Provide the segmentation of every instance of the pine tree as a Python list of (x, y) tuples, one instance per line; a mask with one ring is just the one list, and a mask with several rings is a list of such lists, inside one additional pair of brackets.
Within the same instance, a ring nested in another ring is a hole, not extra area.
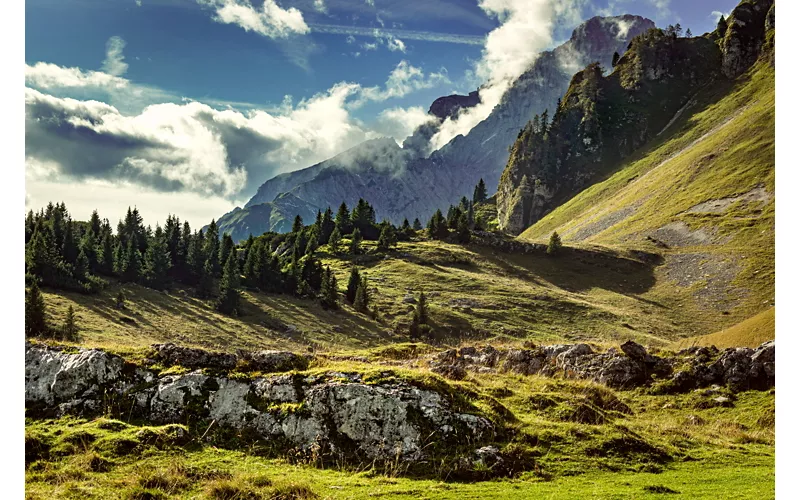
[(692, 33), (691, 29), (687, 28), (686, 32), (685, 33), (686, 38), (691, 38), (693, 37), (693, 33)]
[(330, 236), (328, 243), (330, 251), (333, 255), (338, 255), (340, 251), (341, 239), (342, 241), (341, 233), (337, 225), (333, 230)]
[(129, 239), (129, 240), (123, 263), (124, 266), (121, 270), (121, 280), (127, 282), (135, 282), (139, 280), (141, 274), (142, 264), (142, 258), (133, 238)]
[[(219, 268), (223, 269), (230, 255), (232, 254), (236, 255), (235, 245), (229, 233), (225, 233), (222, 238), (219, 249)], [(234, 262), (236, 262), (238, 267), (238, 259)]]
[(351, 241), (349, 250), (352, 255), (357, 255), (361, 253), (361, 244), (362, 238), (360, 230), (357, 228), (355, 228), (352, 233), (351, 237)]
[(101, 235), (101, 222), (96, 208), (92, 213), (90, 219), (89, 226), (89, 230), (95, 235)]
[(214, 263), (217, 259), (207, 258), (198, 278), (197, 292), (199, 297), (204, 298), (209, 298), (213, 295), (215, 282), (214, 269)]
[(728, 24), (726, 20), (724, 15), (721, 15), (716, 28), (716, 32), (719, 36), (723, 36), (727, 33)]
[(615, 51), (612, 57), (612, 61), (611, 63), (612, 67), (615, 67), (618, 63), (620, 58), (620, 54), (616, 51)]
[(33, 280), (26, 296), (25, 307), (25, 332), (27, 336), (45, 335), (49, 333), (46, 318), (46, 312), (44, 300), (38, 285), (37, 280)]
[(397, 245), (397, 238), (394, 227), (388, 222), (383, 225), (377, 245), (378, 249), (382, 251), (388, 251), (392, 247)]
[(352, 223), (350, 219), (350, 212), (347, 207), (346, 203), (342, 202), (337, 212), (335, 219), (335, 225), (339, 230), (341, 235), (346, 235), (351, 233), (353, 228)]
[(114, 241), (113, 236), (110, 232), (105, 232), (103, 235), (99, 259), (100, 260), (99, 267), (99, 272), (106, 275), (111, 275), (114, 273), (115, 263)]
[(546, 253), (549, 255), (557, 255), (562, 247), (562, 243), (559, 235), (554, 231), (551, 236), (547, 248)]
[(222, 278), (220, 282), (219, 293), (215, 305), (216, 309), (225, 314), (232, 315), (236, 315), (239, 309), (240, 291), (240, 278), (237, 259), (235, 253), (231, 251), (224, 266)]
[(215, 220), (212, 219), (205, 233), (204, 239), (203, 258), (204, 256), (203, 265), (210, 259), (212, 267), (212, 277), (217, 278), (222, 270), (218, 258), (220, 245), (218, 227), (216, 224)]
[(65, 226), (63, 238), (63, 242), (62, 255), (65, 261), (69, 264), (74, 264), (76, 263), (79, 251), (77, 242), (74, 235), (72, 221), (68, 218), (65, 222)]
[(326, 267), (323, 273), (321, 288), (321, 303), (324, 309), (338, 309), (338, 287), (335, 275), (331, 272), (330, 267)]
[(350, 303), (354, 303), (358, 287), (361, 282), (361, 276), (357, 267), (353, 266), (350, 273), (349, 277), (345, 296), (346, 300)]
[(428, 325), (428, 308), (425, 293), (421, 291), (420, 292), (414, 314), (414, 319), (418, 325)]
[(359, 282), (353, 303), (354, 308), (358, 311), (363, 313), (368, 311), (369, 304), (369, 300), (367, 278), (363, 277)]
[(81, 249), (75, 263), (74, 272), (74, 277), (80, 281), (83, 281), (90, 272), (89, 264), (89, 260), (87, 257), (85, 252)]
[(63, 340), (73, 341), (77, 340), (78, 332), (78, 328), (76, 324), (75, 317), (74, 309), (71, 304), (68, 309), (64, 324), (61, 332)]
[(419, 219), (420, 218), (415, 218), (413, 224), (412, 223), (412, 228), (416, 231), (420, 231), (424, 228), (423, 227)]
[[(316, 226), (312, 226), (308, 236), (308, 241), (305, 250), (304, 254), (311, 256), (315, 252), (319, 245), (320, 235), (320, 229)], [(320, 219), (320, 226), (321, 224), (321, 217)]]
[(153, 240), (148, 246), (145, 254), (143, 275), (146, 283), (153, 288), (160, 290), (164, 289), (168, 280), (167, 274), (172, 265), (167, 243), (163, 232), (160, 227), (157, 227)]
[(320, 228), (319, 245), (324, 245), (328, 243), (331, 235), (335, 228), (335, 224), (332, 210), (329, 206), (323, 214), (321, 223)]
[(291, 232), (295, 234), (301, 233), (304, 227), (303, 224), (303, 220), (301, 216), (298, 214), (294, 219)]
[(434, 239), (445, 240), (449, 235), (449, 231), (447, 221), (441, 211), (442, 210), (437, 209), (428, 224), (428, 228), (429, 236)]
[(465, 244), (469, 243), (471, 239), (471, 235), (468, 218), (466, 214), (461, 214), (458, 220), (456, 232), (457, 239), (459, 243)]
[(487, 191), (485, 183), (483, 179), (481, 178), (476, 186), (474, 190), (473, 197), (473, 203), (481, 203), (486, 201), (487, 197)]

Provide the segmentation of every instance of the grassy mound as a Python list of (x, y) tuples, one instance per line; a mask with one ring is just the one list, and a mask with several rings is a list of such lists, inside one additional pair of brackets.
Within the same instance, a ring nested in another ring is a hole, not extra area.
[(669, 348), (676, 350), (693, 346), (715, 346), (721, 348), (745, 346), (754, 348), (762, 343), (775, 338), (775, 308), (773, 307), (727, 329), (708, 335), (688, 338), (676, 342)]

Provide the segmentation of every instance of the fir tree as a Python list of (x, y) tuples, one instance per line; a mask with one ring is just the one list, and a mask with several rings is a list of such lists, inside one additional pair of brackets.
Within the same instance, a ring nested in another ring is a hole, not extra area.
[(163, 232), (160, 227), (157, 227), (153, 240), (148, 246), (145, 254), (143, 275), (147, 284), (153, 288), (161, 290), (165, 288), (168, 280), (167, 274), (172, 265), (167, 243)]
[(412, 228), (416, 231), (420, 231), (424, 228), (423, 227), (419, 219), (420, 218), (415, 218), (413, 224), (412, 223)]
[(90, 218), (89, 225), (89, 230), (95, 235), (101, 235), (101, 221), (98, 214), (96, 208), (92, 213)]
[(303, 221), (302, 217), (298, 214), (294, 219), (291, 232), (295, 234), (299, 234), (303, 230), (304, 226), (303, 225)]
[[(227, 261), (231, 254), (235, 254), (233, 255), (236, 256), (235, 245), (229, 233), (225, 233), (222, 238), (219, 249), (219, 268), (223, 269)], [(235, 261), (238, 267), (238, 259)]]
[(716, 32), (719, 36), (723, 36), (727, 33), (728, 24), (726, 20), (724, 15), (721, 15), (716, 28)]
[(481, 203), (486, 201), (487, 197), (487, 191), (485, 183), (483, 179), (481, 178), (476, 186), (474, 190), (473, 197), (473, 203)]
[(71, 304), (68, 309), (64, 324), (63, 324), (61, 332), (63, 340), (73, 341), (77, 340), (78, 332), (78, 328), (76, 324), (75, 317), (74, 309)]
[(104, 232), (102, 240), (102, 244), (99, 257), (100, 262), (99, 265), (99, 272), (106, 275), (111, 275), (114, 273), (115, 265), (114, 242), (113, 235), (109, 232)]
[(45, 335), (49, 333), (46, 318), (46, 312), (44, 300), (38, 285), (37, 280), (34, 279), (26, 295), (25, 308), (25, 332), (27, 336)]
[(469, 243), (471, 239), (471, 235), (468, 218), (466, 214), (461, 214), (458, 220), (456, 232), (457, 239), (459, 243), (465, 244)]
[[(320, 230), (316, 225), (311, 227), (308, 237), (308, 241), (305, 250), (304, 254), (311, 256), (315, 252), (319, 245), (320, 235)], [(320, 219), (320, 226), (321, 224), (321, 217)]]
[(549, 255), (557, 255), (562, 247), (561, 237), (554, 231), (551, 236), (547, 247), (546, 252)]
[(73, 225), (70, 219), (65, 220), (65, 226), (63, 238), (63, 244), (62, 255), (65, 261), (69, 264), (75, 264), (79, 253), (78, 246), (73, 230)]
[(213, 294), (215, 281), (214, 270), (214, 262), (217, 260), (213, 258), (207, 258), (198, 278), (197, 292), (199, 297), (204, 298), (210, 298)]
[(350, 303), (354, 303), (358, 287), (361, 282), (361, 276), (357, 267), (353, 266), (349, 275), (347, 287), (345, 295), (346, 300)]
[(330, 207), (328, 207), (323, 214), (320, 229), (319, 241), (319, 245), (324, 245), (328, 243), (332, 233), (334, 231), (335, 225), (333, 213)]
[(357, 228), (355, 228), (352, 233), (351, 237), (351, 241), (349, 250), (352, 255), (357, 255), (361, 253), (361, 246), (362, 238), (360, 230)]
[(221, 270), (220, 264), (218, 259), (219, 251), (219, 237), (218, 228), (215, 221), (213, 218), (205, 233), (203, 253), (204, 255), (203, 265), (205, 265), (206, 260), (210, 259), (212, 267), (212, 277), (216, 278), (219, 274)]
[(687, 28), (686, 32), (685, 33), (686, 38), (691, 38), (693, 37), (693, 33), (692, 33), (691, 29)]
[(141, 274), (142, 264), (142, 258), (133, 238), (129, 239), (123, 263), (124, 267), (121, 270), (121, 277), (122, 281), (131, 282), (135, 282), (139, 280)]
[(237, 259), (235, 253), (231, 251), (224, 266), (222, 278), (220, 282), (219, 293), (215, 305), (216, 309), (225, 314), (232, 315), (236, 315), (239, 309), (240, 291), (240, 279)]
[(333, 230), (331, 234), (329, 239), (328, 244), (330, 251), (333, 255), (338, 255), (340, 251), (341, 239), (342, 241), (341, 233), (338, 224)]
[(369, 304), (369, 300), (367, 278), (363, 277), (359, 282), (353, 303), (354, 308), (358, 311), (364, 313), (368, 311)]
[(620, 58), (620, 54), (616, 51), (615, 51), (612, 57), (612, 61), (611, 63), (612, 67), (615, 67), (618, 63)]
[(434, 239), (445, 240), (449, 235), (449, 231), (447, 221), (444, 217), (441, 211), (437, 209), (428, 224), (428, 228), (429, 236)]
[(337, 212), (335, 219), (335, 225), (339, 230), (341, 235), (347, 235), (351, 233), (353, 228), (352, 223), (350, 219), (350, 213), (346, 204), (347, 203), (342, 202)]
[(90, 271), (90, 264), (85, 252), (81, 249), (75, 263), (74, 272), (74, 277), (80, 281), (84, 280)]
[(414, 319), (418, 325), (428, 325), (428, 308), (425, 293), (421, 291), (420, 292), (414, 314)]
[(377, 245), (378, 249), (382, 251), (388, 251), (392, 247), (397, 245), (397, 238), (394, 227), (388, 222), (383, 225)]
[(324, 309), (338, 309), (338, 287), (335, 275), (331, 272), (330, 267), (326, 267), (323, 273), (321, 288), (321, 303)]

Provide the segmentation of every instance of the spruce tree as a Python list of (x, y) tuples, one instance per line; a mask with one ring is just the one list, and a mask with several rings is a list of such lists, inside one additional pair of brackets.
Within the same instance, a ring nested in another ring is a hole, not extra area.
[(358, 287), (361, 282), (361, 276), (357, 267), (353, 266), (350, 273), (348, 281), (347, 288), (345, 296), (347, 301), (352, 304), (354, 303)]
[(338, 287), (335, 275), (331, 272), (330, 267), (326, 267), (323, 273), (321, 288), (321, 303), (324, 309), (338, 309)]
[(220, 282), (219, 293), (215, 305), (216, 309), (224, 314), (235, 315), (239, 312), (240, 290), (240, 279), (237, 259), (235, 253), (231, 251), (223, 268), (223, 274)]
[(85, 252), (81, 249), (75, 263), (74, 272), (74, 277), (80, 281), (83, 281), (90, 272), (89, 260), (87, 257)]
[(487, 200), (487, 191), (485, 183), (483, 179), (481, 178), (476, 186), (474, 190), (472, 202), (477, 203), (481, 203)]
[[(311, 227), (308, 237), (308, 241), (305, 250), (304, 254), (310, 256), (314, 254), (317, 249), (319, 245), (320, 235), (320, 229), (316, 225)], [(321, 225), (321, 219), (320, 222)]]
[(197, 292), (199, 297), (204, 298), (210, 298), (213, 294), (215, 281), (214, 270), (214, 262), (217, 260), (213, 258), (208, 258), (205, 262), (198, 278)]
[(413, 224), (412, 223), (412, 228), (416, 231), (420, 231), (424, 228), (423, 227), (419, 219), (420, 218), (415, 218)]
[(424, 292), (420, 291), (416, 307), (414, 313), (414, 318), (418, 326), (419, 325), (428, 325), (428, 308), (426, 298)]
[(546, 253), (549, 255), (557, 255), (562, 247), (561, 237), (554, 231), (551, 236), (547, 248)]
[(63, 238), (63, 244), (62, 255), (65, 261), (69, 264), (75, 264), (79, 253), (78, 246), (73, 230), (73, 225), (70, 219), (65, 220), (65, 226)]
[(362, 238), (360, 230), (358, 228), (354, 228), (351, 237), (351, 241), (349, 250), (352, 255), (357, 255), (361, 253), (361, 246)]
[(328, 207), (323, 214), (320, 229), (319, 241), (319, 245), (324, 245), (328, 243), (331, 235), (335, 227), (335, 225), (333, 213), (330, 207)]
[(68, 309), (64, 324), (63, 324), (61, 332), (63, 340), (73, 341), (77, 340), (78, 328), (76, 324), (75, 317), (74, 309), (71, 304)]
[(391, 224), (387, 222), (383, 225), (377, 245), (378, 249), (384, 251), (388, 251), (392, 247), (397, 245), (397, 237), (394, 228)]
[[(225, 233), (222, 238), (219, 249), (219, 268), (223, 269), (226, 264), (229, 257), (232, 254), (236, 255), (235, 245), (229, 233)], [(236, 262), (238, 267), (238, 259), (234, 262)]]
[(727, 33), (728, 24), (726, 20), (724, 15), (721, 15), (720, 20), (719, 18), (718, 23), (715, 31), (719, 36), (723, 36)]
[(342, 241), (341, 233), (337, 225), (333, 230), (331, 234), (329, 239), (328, 244), (330, 251), (333, 255), (338, 255), (340, 251), (341, 239)]
[(114, 273), (115, 263), (114, 241), (113, 236), (110, 232), (105, 232), (103, 235), (99, 259), (100, 261), (99, 270), (102, 274), (111, 275)]
[(302, 217), (298, 214), (294, 219), (291, 232), (295, 234), (300, 234), (298, 233), (302, 232), (304, 226)]
[(46, 312), (44, 300), (39, 287), (37, 280), (34, 279), (26, 295), (25, 306), (25, 332), (27, 336), (45, 335), (49, 333), (46, 318)]
[(471, 233), (469, 227), (469, 223), (467, 215), (462, 213), (458, 220), (456, 231), (456, 235), (459, 243), (466, 244), (470, 242), (471, 238)]
[(618, 63), (620, 58), (620, 54), (616, 51), (615, 51), (612, 57), (612, 61), (611, 63), (612, 67), (615, 67)]
[(168, 248), (165, 236), (160, 227), (157, 227), (154, 238), (148, 246), (145, 254), (143, 275), (146, 283), (151, 287), (158, 290), (164, 289), (168, 282), (168, 272), (172, 265)]
[(129, 239), (123, 263), (124, 266), (121, 270), (121, 280), (127, 282), (135, 282), (139, 280), (142, 268), (142, 258), (138, 248), (133, 238)]
[(335, 219), (335, 225), (339, 230), (341, 235), (346, 235), (352, 233), (352, 223), (350, 219), (350, 212), (347, 207), (346, 203), (342, 202), (337, 212)]
[(212, 277), (217, 278), (221, 270), (220, 264), (218, 258), (220, 245), (218, 228), (214, 219), (212, 219), (205, 233), (204, 240), (204, 246), (203, 250), (204, 258), (203, 264), (204, 266), (207, 259), (210, 259), (212, 267)]
[(355, 309), (360, 312), (367, 312), (369, 305), (369, 300), (367, 284), (367, 278), (363, 277), (359, 282), (353, 303)]

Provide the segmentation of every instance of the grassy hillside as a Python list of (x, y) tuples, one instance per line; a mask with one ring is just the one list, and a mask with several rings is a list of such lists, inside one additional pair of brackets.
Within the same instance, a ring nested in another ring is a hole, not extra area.
[(520, 235), (523, 240), (544, 241), (556, 230), (568, 245), (600, 245), (621, 249), (636, 248), (656, 252), (664, 256), (664, 263), (654, 269), (655, 284), (646, 296), (671, 308), (682, 308), (685, 317), (690, 317), (685, 334), (695, 331), (713, 332), (735, 324), (770, 307), (774, 300), (775, 73), (771, 64), (760, 62), (735, 82), (699, 90), (654, 142), (604, 180), (585, 190), (550, 213)]
[(692, 346), (714, 346), (721, 348), (745, 346), (756, 347), (764, 342), (775, 338), (775, 308), (773, 307), (724, 330), (703, 336), (686, 338), (676, 342), (671, 347), (676, 350)]

